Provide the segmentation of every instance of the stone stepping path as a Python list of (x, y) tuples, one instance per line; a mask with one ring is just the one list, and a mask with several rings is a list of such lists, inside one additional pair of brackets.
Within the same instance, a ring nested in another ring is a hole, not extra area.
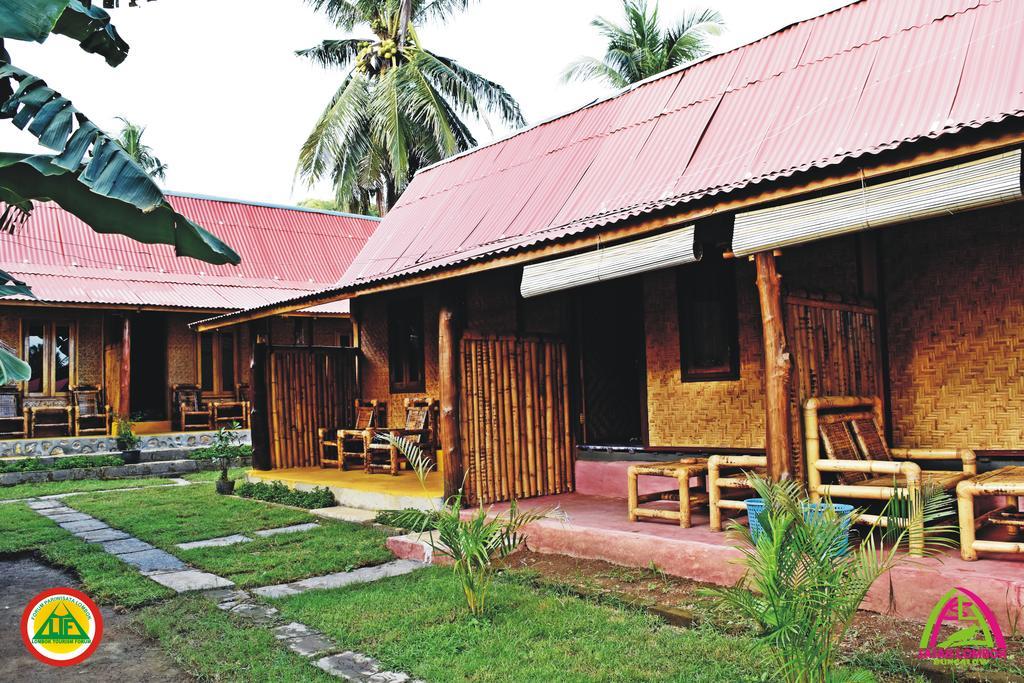
[(343, 651), (326, 635), (299, 622), (284, 623), (277, 609), (255, 601), (250, 593), (242, 590), (213, 590), (203, 593), (210, 599), (216, 602), (221, 609), (271, 627), (276, 639), (297, 655), (310, 659), (313, 664), (330, 675), (357, 683), (415, 683), (407, 673), (383, 670), (378, 661), (366, 655), (350, 651)]
[[(184, 550), (212, 547), (222, 547), (242, 543), (250, 542), (254, 539), (242, 534), (236, 534), (228, 536), (176, 544), (177, 548)], [(256, 531), (252, 534), (258, 537), (269, 537), (274, 535), (303, 532), (319, 527), (319, 523), (311, 522), (295, 525)]]
[(384, 564), (365, 567), (347, 572), (340, 572), (283, 584), (274, 585), (253, 589), (253, 593), (265, 598), (280, 598), (298, 594), (311, 590), (331, 589), (361, 583), (366, 583), (386, 578), (410, 573), (425, 566), (424, 563), (411, 560), (395, 560)]
[(28, 501), (28, 506), (39, 514), (49, 518), (69, 532), (87, 542), (96, 544), (120, 560), (135, 567), (144, 575), (156, 582), (178, 592), (212, 589), (235, 585), (231, 581), (216, 575), (192, 569), (171, 554), (133, 537), (121, 530), (112, 528), (102, 521), (69, 507), (58, 499)]

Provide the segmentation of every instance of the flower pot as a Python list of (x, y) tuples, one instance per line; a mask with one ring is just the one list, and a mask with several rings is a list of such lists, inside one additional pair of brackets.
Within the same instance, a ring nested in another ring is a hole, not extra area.
[(236, 481), (228, 479), (217, 479), (215, 483), (217, 493), (223, 495), (229, 495), (233, 493)]
[(121, 452), (121, 456), (125, 464), (137, 464), (140, 462), (141, 454), (141, 449), (132, 449), (130, 450), (124, 450)]
[[(810, 521), (819, 516), (828, 508), (833, 509), (839, 517), (843, 519), (844, 525), (847, 532), (849, 531), (850, 521), (849, 515), (854, 511), (853, 506), (846, 504), (802, 502), (801, 506), (804, 512), (804, 519)], [(765, 509), (764, 499), (759, 498), (752, 498), (744, 501), (747, 508), (748, 522), (752, 538), (755, 543), (763, 532), (763, 528), (760, 522), (760, 515)], [(842, 542), (836, 544), (835, 555), (846, 555), (848, 548), (848, 533)]]

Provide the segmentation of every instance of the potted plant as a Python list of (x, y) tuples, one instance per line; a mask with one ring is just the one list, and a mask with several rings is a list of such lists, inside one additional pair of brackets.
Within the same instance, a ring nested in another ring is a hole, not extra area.
[(132, 421), (128, 418), (120, 415), (117, 419), (116, 442), (117, 447), (121, 452), (121, 456), (125, 464), (136, 464), (140, 461), (141, 453), (139, 446), (141, 439), (134, 433)]
[(231, 428), (222, 428), (218, 430), (214, 444), (211, 448), (215, 451), (220, 471), (220, 476), (215, 483), (217, 493), (223, 495), (229, 495), (233, 493), (235, 486), (235, 481), (229, 478), (229, 469), (232, 460), (237, 454), (237, 447), (234, 443), (238, 440), (238, 436), (234, 430), (238, 428), (238, 423), (232, 423)]

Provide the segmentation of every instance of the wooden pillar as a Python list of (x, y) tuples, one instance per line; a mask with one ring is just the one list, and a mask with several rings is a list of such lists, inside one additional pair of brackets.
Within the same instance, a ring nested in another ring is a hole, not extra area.
[(119, 416), (126, 418), (130, 418), (130, 392), (131, 370), (131, 323), (129, 314), (125, 314), (123, 318), (121, 352), (120, 386), (117, 411)]
[(755, 257), (763, 333), (764, 355), (764, 397), (766, 413), (766, 451), (769, 477), (776, 481), (791, 478), (791, 425), (789, 417), (789, 394), (791, 378), (791, 359), (786, 342), (781, 295), (781, 278), (777, 270), (775, 254), (771, 251), (758, 253)]
[(444, 477), (444, 495), (446, 499), (457, 494), (463, 483), (463, 475), (461, 445), (459, 427), (459, 372), (458, 349), (459, 343), (456, 317), (451, 306), (446, 304), (440, 308), (438, 329), (439, 337), (440, 433), (442, 466)]
[(266, 335), (258, 332), (254, 326), (250, 331), (251, 347), (251, 380), (250, 432), (253, 451), (252, 465), (254, 469), (266, 471), (272, 469), (270, 450), (270, 440), (267, 407), (267, 368), (269, 360), (269, 353)]

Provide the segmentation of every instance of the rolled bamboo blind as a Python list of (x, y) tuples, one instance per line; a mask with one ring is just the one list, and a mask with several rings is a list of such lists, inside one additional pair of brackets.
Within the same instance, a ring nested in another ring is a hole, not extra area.
[(464, 336), (461, 342), (460, 420), (466, 501), (473, 505), (568, 492), (574, 489), (573, 456), (569, 411), (567, 347), (564, 342), (548, 339)]
[(353, 401), (357, 395), (354, 349), (305, 349), (273, 349), (270, 354), (270, 390), (269, 394), (271, 458), (273, 469), (319, 466), (318, 427), (338, 428), (352, 424)]
[(794, 472), (803, 477), (805, 469), (803, 453), (802, 406), (808, 398), (819, 396), (883, 396), (878, 309), (871, 304), (829, 301), (808, 296), (787, 296), (785, 313), (790, 352), (793, 358), (790, 415), (793, 436)]

